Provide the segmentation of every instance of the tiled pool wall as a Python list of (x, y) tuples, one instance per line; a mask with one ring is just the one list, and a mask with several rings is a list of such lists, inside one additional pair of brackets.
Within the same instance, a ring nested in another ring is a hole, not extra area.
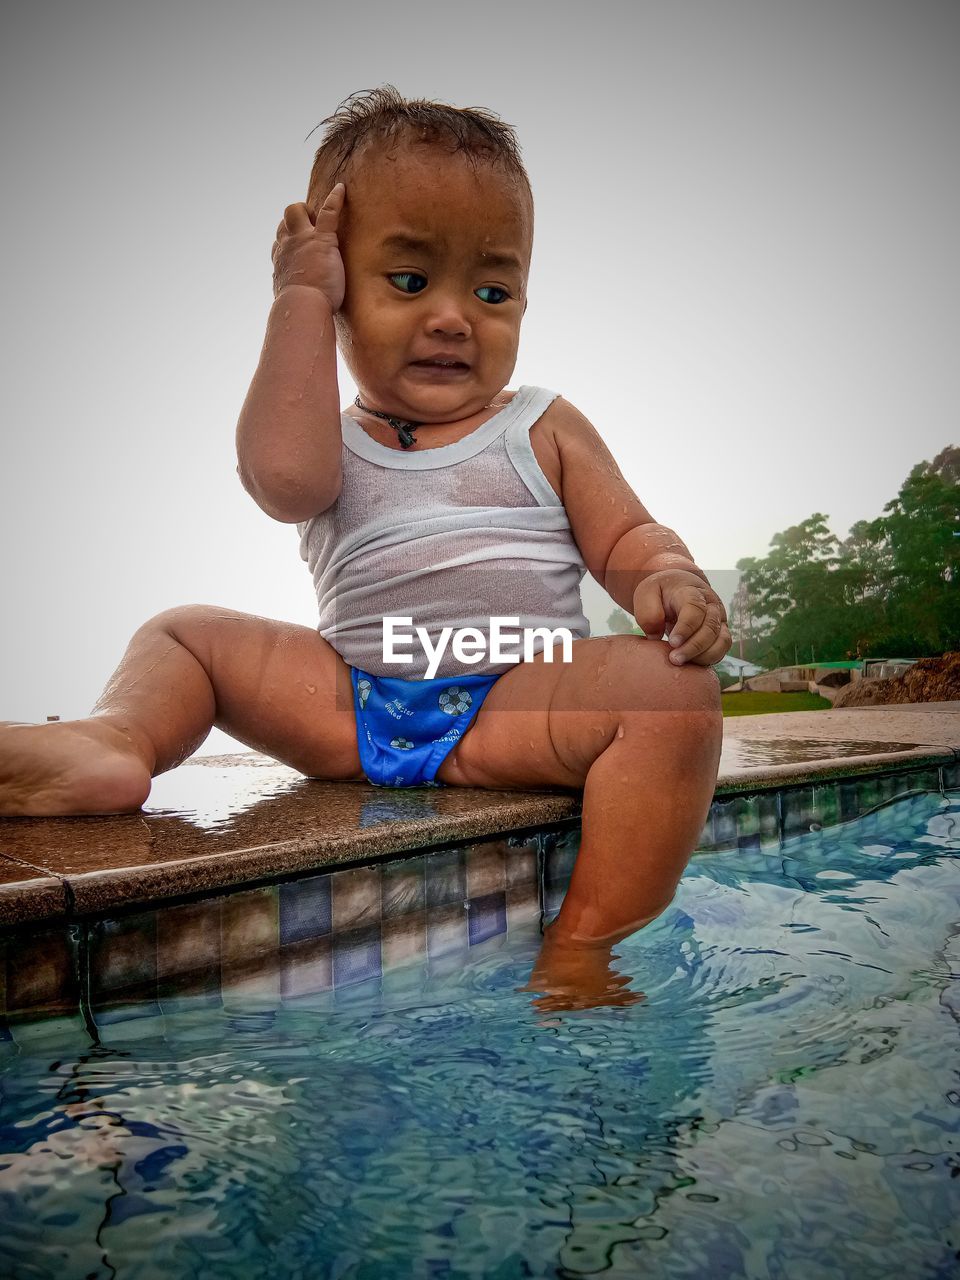
[[(0, 935), (0, 1041), (16, 1044), (18, 1026), (40, 1018), (70, 1018), (91, 1030), (119, 1020), (154, 1015), (183, 998), (229, 1009), (268, 1009), (314, 996), (326, 999), (357, 984), (400, 974), (416, 961), (435, 969), (458, 965), (473, 948), (500, 946), (510, 933), (554, 914), (562, 902), (579, 846), (580, 826), (569, 824), (295, 879), (106, 917), (9, 930)], [(802, 786), (719, 796), (713, 804), (697, 850), (777, 849), (790, 837), (858, 819), (883, 829), (882, 807), (899, 798), (960, 788), (960, 764), (821, 781)]]
[[(84, 1015), (102, 1023), (161, 1012), (165, 1002), (188, 998), (234, 1008), (263, 1008), (353, 986), (425, 958), (433, 964), (495, 939), (540, 916), (540, 866), (544, 850), (560, 838), (560, 832), (538, 832), (361, 866), (355, 866), (182, 903), (0, 934), (0, 1029), (28, 1017)], [(580, 837), (576, 827), (564, 837)]]
[(777, 843), (817, 827), (827, 827), (859, 818), (901, 796), (915, 792), (955, 790), (960, 787), (960, 761), (949, 765), (930, 765), (911, 770), (886, 771), (872, 775), (832, 778), (774, 791), (746, 792), (717, 797), (713, 804), (698, 849), (713, 851), (759, 844)]

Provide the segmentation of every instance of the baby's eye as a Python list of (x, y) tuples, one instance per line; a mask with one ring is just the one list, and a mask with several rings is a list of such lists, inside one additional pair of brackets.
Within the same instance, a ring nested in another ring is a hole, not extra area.
[[(481, 297), (482, 301), (499, 304), (509, 299), (509, 292), (498, 286), (483, 286), (474, 292)], [(483, 297), (482, 294), (490, 292), (496, 293), (502, 295), (501, 297)]]
[(416, 294), (426, 287), (427, 283), (426, 277), (417, 273), (405, 272), (389, 274), (388, 278), (400, 291)]

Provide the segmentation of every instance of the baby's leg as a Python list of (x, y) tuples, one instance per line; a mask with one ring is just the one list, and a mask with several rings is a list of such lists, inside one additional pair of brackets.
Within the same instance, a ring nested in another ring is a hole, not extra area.
[(0, 813), (9, 816), (77, 815), (136, 811), (148, 797), (151, 777), (178, 765), (200, 746), (214, 724), (249, 746), (265, 752), (308, 775), (332, 779), (363, 779), (358, 754), (349, 667), (314, 630), (211, 606), (196, 605), (169, 610), (148, 621), (135, 634), (120, 665), (88, 719), (38, 725), (0, 724)]
[(574, 644), (572, 663), (525, 662), (503, 676), (488, 694), (472, 726), (438, 771), (440, 781), (495, 788), (558, 786), (583, 789), (582, 841), (572, 878), (554, 933), (576, 940), (613, 940), (635, 930), (661, 912), (670, 902), (707, 817), (716, 782), (722, 730), (718, 680), (712, 669), (690, 665), (679, 668), (667, 661), (668, 644), (628, 635), (581, 640)]

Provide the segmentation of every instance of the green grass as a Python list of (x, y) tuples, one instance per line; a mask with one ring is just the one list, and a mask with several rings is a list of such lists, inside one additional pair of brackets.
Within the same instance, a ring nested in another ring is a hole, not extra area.
[(731, 716), (828, 709), (831, 705), (828, 700), (817, 695), (807, 692), (786, 693), (745, 691), (741, 693), (723, 694), (722, 699), (723, 716)]

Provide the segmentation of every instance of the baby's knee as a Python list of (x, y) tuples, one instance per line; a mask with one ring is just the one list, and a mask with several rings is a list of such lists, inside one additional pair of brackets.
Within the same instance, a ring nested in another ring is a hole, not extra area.
[(146, 621), (135, 634), (131, 643), (139, 645), (154, 645), (181, 646), (189, 651), (206, 666), (210, 656), (223, 649), (223, 644), (236, 645), (239, 640), (234, 627), (224, 636), (224, 616), (230, 612), (219, 607), (201, 604), (188, 604), (163, 610)]
[(721, 713), (720, 688), (718, 677), (712, 667), (686, 663), (679, 666), (670, 661), (671, 646), (665, 641), (628, 635), (605, 637), (607, 649), (601, 660), (610, 689), (625, 711), (641, 711), (656, 709), (675, 711), (686, 710), (711, 714), (719, 720)]
[(203, 604), (188, 604), (168, 608), (153, 616), (143, 625), (146, 629), (166, 631), (177, 639), (182, 632), (193, 629), (209, 627), (222, 617), (226, 611), (220, 607)]

